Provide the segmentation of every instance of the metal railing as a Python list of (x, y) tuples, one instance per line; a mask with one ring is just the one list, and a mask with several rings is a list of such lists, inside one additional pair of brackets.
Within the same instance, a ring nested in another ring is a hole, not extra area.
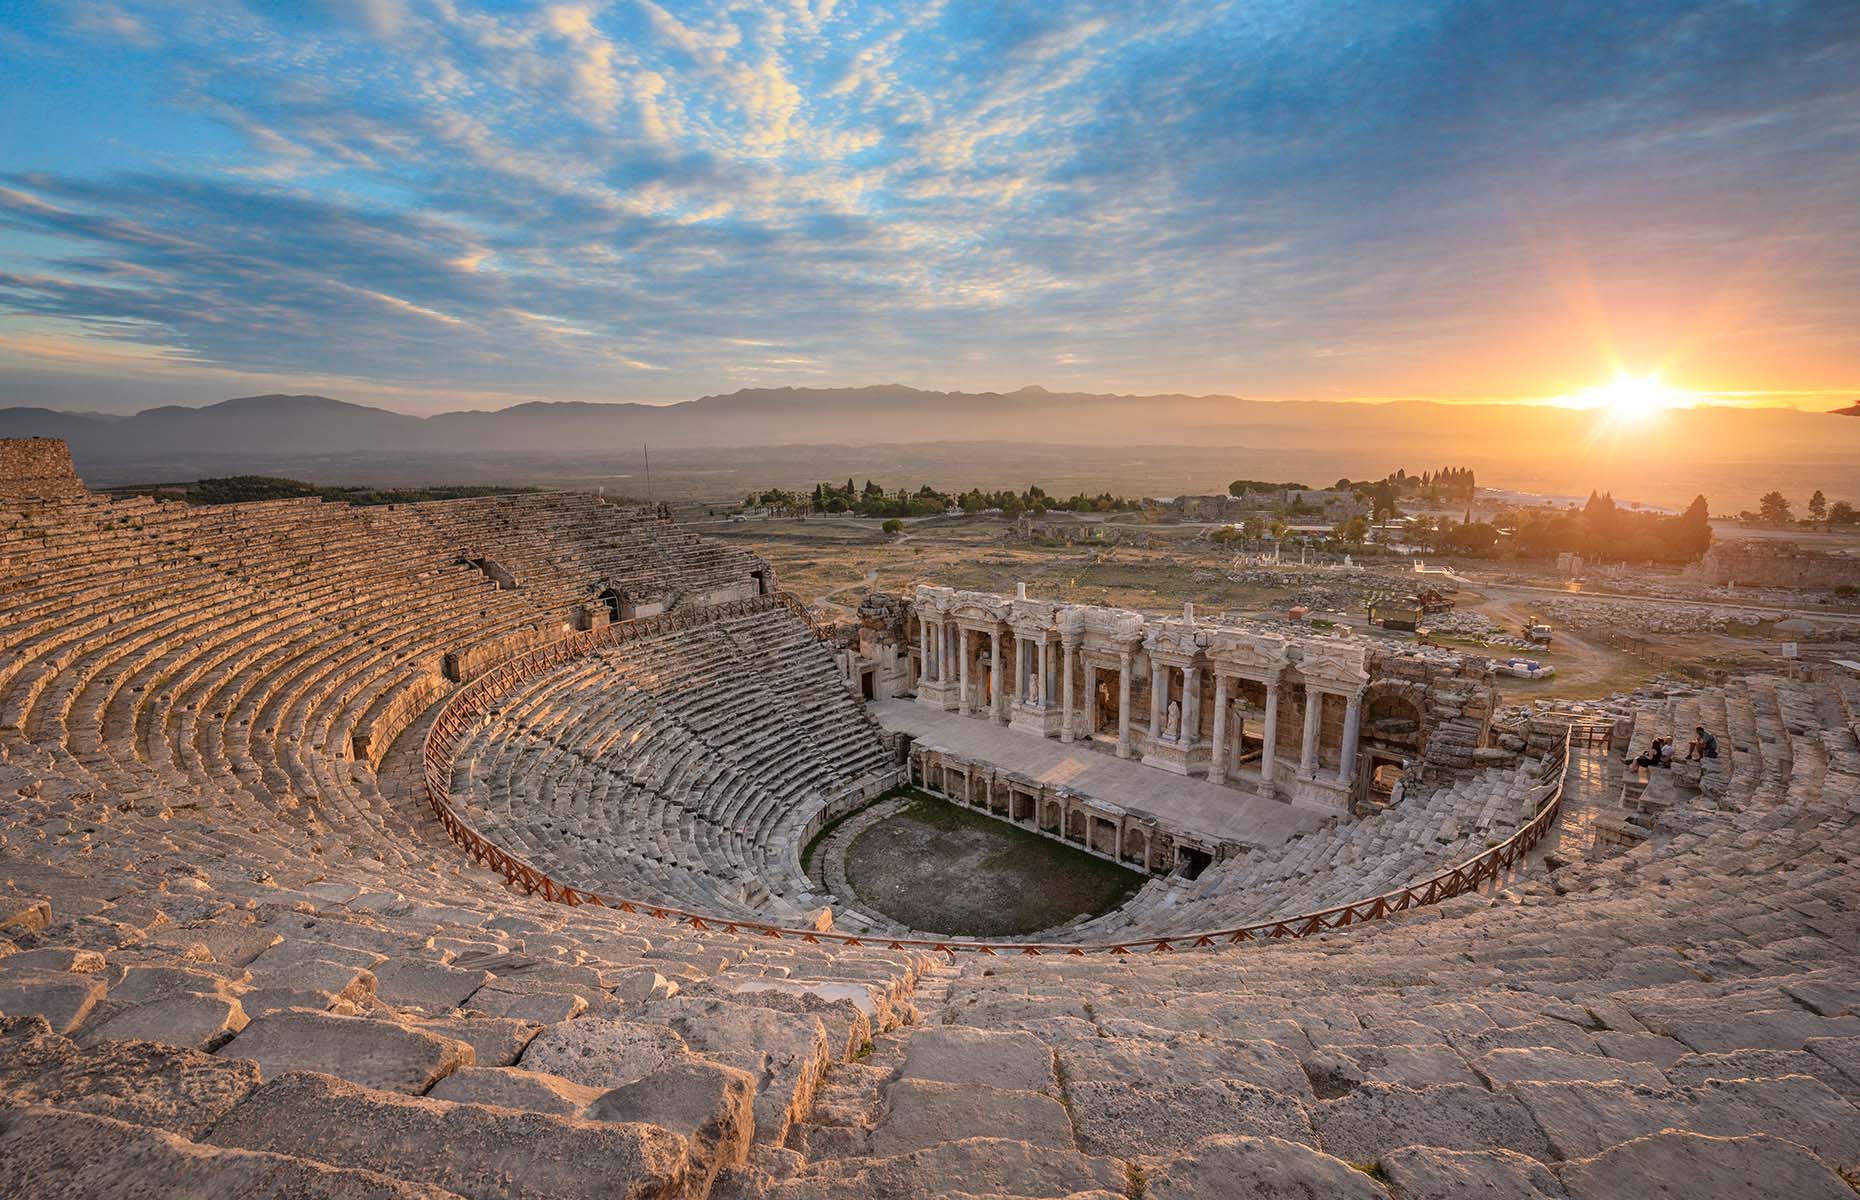
[(559, 882), (485, 838), (460, 813), (449, 790), (452, 762), (462, 737), (505, 692), (594, 650), (791, 604), (784, 595), (623, 622), (599, 630), (583, 631), (505, 660), (465, 686), (444, 704), (422, 744), (427, 804), (453, 840), (477, 863), (501, 875), (509, 886), (565, 906), (594, 905), (698, 930), (822, 944), (958, 954), (1043, 956), (1134, 955), (1303, 938), (1426, 907), (1476, 891), (1516, 868), (1558, 821), (1569, 778), (1574, 747), (1607, 746), (1609, 726), (1580, 723), (1569, 726), (1561, 745), (1544, 762), (1539, 779), (1556, 783), (1531, 820), (1499, 844), (1430, 877), (1391, 892), (1300, 915), (1223, 929), (1091, 944), (905, 938), (861, 935), (794, 927), (689, 911), (666, 905), (611, 896)]

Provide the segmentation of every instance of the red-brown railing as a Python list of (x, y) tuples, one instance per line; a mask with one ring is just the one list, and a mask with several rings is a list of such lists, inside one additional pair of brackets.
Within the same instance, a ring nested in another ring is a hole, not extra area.
[(688, 911), (664, 905), (609, 896), (560, 883), (486, 839), (456, 810), (449, 790), (452, 761), (462, 736), (503, 693), (593, 650), (792, 603), (783, 595), (640, 619), (575, 634), (505, 660), (459, 690), (441, 709), (423, 743), (427, 803), (448, 834), (475, 862), (502, 875), (510, 886), (566, 906), (594, 905), (665, 921), (695, 930), (891, 950), (920, 949), (947, 954), (1018, 955), (1022, 956), (1159, 953), (1306, 937), (1433, 905), (1477, 890), (1514, 869), (1556, 823), (1567, 788), (1574, 746), (1607, 745), (1608, 726), (1581, 723), (1570, 726), (1559, 749), (1546, 759), (1540, 779), (1556, 778), (1555, 787), (1531, 820), (1504, 841), (1429, 878), (1385, 894), (1295, 916), (1232, 928), (1091, 944), (1039, 943), (869, 936), (791, 927)]

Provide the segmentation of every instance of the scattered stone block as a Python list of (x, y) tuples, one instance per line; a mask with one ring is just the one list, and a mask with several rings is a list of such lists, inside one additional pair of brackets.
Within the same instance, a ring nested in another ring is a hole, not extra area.
[(1066, 1090), (1070, 1109), (1077, 1126), (1079, 1147), (1088, 1153), (1125, 1157), (1186, 1151), (1208, 1137), (1224, 1134), (1276, 1138), (1316, 1146), (1308, 1110), (1298, 1100), (1232, 1079), (1196, 1083), (1154, 1087), (1107, 1081), (1070, 1082)]
[(1320, 1102), (1312, 1108), (1312, 1119), (1325, 1150), (1350, 1162), (1371, 1162), (1394, 1150), (1414, 1144), (1464, 1151), (1507, 1149), (1548, 1162), (1551, 1148), (1532, 1116), (1515, 1098), (1465, 1084), (1418, 1089), (1368, 1082), (1344, 1097)]
[(695, 1194), (705, 1191), (721, 1169), (744, 1163), (754, 1132), (755, 1081), (744, 1072), (691, 1056), (672, 1059), (636, 1082), (605, 1092), (587, 1106), (584, 1116), (589, 1120), (649, 1123), (687, 1138), (691, 1162), (689, 1185)]
[(85, 1030), (85, 1040), (143, 1040), (210, 1051), (224, 1044), (246, 1027), (248, 1020), (239, 1000), (219, 995), (178, 994), (122, 1010)]
[(255, 1196), (290, 1197), (294, 1200), (452, 1200), (453, 1192), (394, 1179), (371, 1170), (343, 1169), (282, 1155), (199, 1146), (170, 1132), (85, 1113), (46, 1108), (0, 1110), (0, 1194), (46, 1200), (88, 1200), (108, 1196), (238, 1197)]
[(300, 1073), (267, 1082), (214, 1128), (207, 1139), (214, 1145), (280, 1153), (343, 1167), (364, 1168), (391, 1163), (397, 1177), (432, 1184), (473, 1200), (585, 1200), (679, 1195), (688, 1173), (684, 1139), (649, 1125), (575, 1121), (547, 1115), (452, 1103), (367, 1088), (325, 1075)]
[(54, 1033), (42, 1017), (0, 1019), (0, 1099), (15, 1105), (45, 1104), (166, 1129), (190, 1138), (199, 1136), (259, 1083), (258, 1071), (252, 1063), (225, 1060), (201, 1052), (142, 1041), (113, 1041), (82, 1048)]
[(1860, 1163), (1860, 1125), (1854, 1108), (1820, 1081), (1800, 1075), (1777, 1079), (1710, 1081), (1696, 1087), (1648, 1088), (1616, 1083), (1521, 1083), (1512, 1089), (1548, 1138), (1557, 1159), (1589, 1158), (1623, 1141), (1672, 1129), (1727, 1138), (1765, 1132), (1801, 1143), (1823, 1157), (1843, 1165)]
[(18, 972), (0, 982), (0, 1014), (15, 1016), (42, 1015), (57, 1033), (68, 1033), (77, 1028), (103, 999), (107, 989), (102, 979), (94, 974), (48, 973)]
[(1558, 1172), (1571, 1200), (1610, 1200), (1629, 1196), (1642, 1200), (1735, 1200), (1763, 1196), (1788, 1197), (1792, 1200), (1852, 1200), (1853, 1192), (1828, 1164), (1800, 1145), (1780, 1137), (1761, 1135), (1726, 1138), (1669, 1130), (1623, 1142), (1597, 1155), (1562, 1165)]
[(603, 1094), (600, 1090), (583, 1086), (557, 1076), (511, 1067), (462, 1068), (441, 1079), (427, 1094), (430, 1098), (461, 1103), (481, 1104), (568, 1117), (580, 1117), (592, 1102)]
[(481, 1067), (502, 1067), (515, 1065), (526, 1047), (545, 1027), (541, 1025), (512, 1019), (483, 1017), (422, 1018), (409, 1023), (416, 1028), (468, 1044), (473, 1048), (475, 1065)]
[(1142, 1160), (1145, 1200), (1222, 1200), (1242, 1194), (1253, 1200), (1384, 1200), (1388, 1194), (1362, 1171), (1302, 1143), (1271, 1137), (1219, 1135), (1202, 1140), (1189, 1150), (1171, 1158), (1147, 1157)]
[(370, 1087), (419, 1094), (459, 1067), (475, 1065), (471, 1045), (388, 1021), (305, 1012), (279, 1012), (257, 1018), (218, 1052), (223, 1057), (247, 1059), (257, 1063), (264, 1079), (270, 1081), (291, 1072), (320, 1072)]
[(1460, 1200), (1464, 1197), (1476, 1197), (1480, 1200), (1563, 1200), (1564, 1190), (1547, 1168), (1538, 1161), (1511, 1151), (1448, 1151), (1426, 1146), (1411, 1146), (1383, 1155), (1377, 1163), (1393, 1192), (1403, 1200)]
[(493, 978), (489, 972), (462, 970), (433, 963), (392, 959), (373, 968), (375, 996), (382, 1002), (398, 1008), (414, 1008), (433, 1013), (446, 1013), (458, 1007)]
[(926, 1149), (941, 1143), (980, 1137), (1000, 1137), (1042, 1146), (1066, 1146), (1072, 1143), (1072, 1126), (1063, 1107), (1051, 1097), (1028, 1091), (1012, 1091), (971, 1084), (964, 1085), (903, 1079), (889, 1088), (885, 1115), (870, 1134), (869, 1156), (886, 1157)]
[(618, 1020), (591, 1018), (552, 1025), (530, 1040), (519, 1061), (524, 1069), (559, 1076), (585, 1086), (604, 1090), (627, 1085), (660, 1068), (667, 1060), (685, 1054), (685, 1042), (665, 1026)]
[(902, 1073), (903, 1078), (928, 1082), (978, 1085), (996, 1089), (1043, 1092), (1055, 1087), (1053, 1051), (1030, 1034), (932, 1026), (913, 1031)]

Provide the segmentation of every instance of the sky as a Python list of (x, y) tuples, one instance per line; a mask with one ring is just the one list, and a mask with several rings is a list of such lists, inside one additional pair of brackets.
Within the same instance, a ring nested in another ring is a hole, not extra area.
[(668, 402), (745, 387), (903, 383), (930, 388), (1226, 393), (1261, 399), (1540, 400), (1579, 394), (1626, 371), (1717, 402), (1833, 407), (1860, 394), (1860, 3), (1497, 2), (964, 3), (425, 0), (0, 0), (0, 403), (116, 412), (269, 391), (308, 391), (420, 413), (545, 399)]

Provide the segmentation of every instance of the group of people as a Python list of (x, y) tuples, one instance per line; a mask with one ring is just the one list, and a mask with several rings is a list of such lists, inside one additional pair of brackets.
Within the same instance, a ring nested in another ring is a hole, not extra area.
[[(1670, 736), (1656, 737), (1647, 750), (1632, 760), (1632, 766), (1641, 769), (1652, 767), (1670, 767), (1675, 758), (1675, 739)], [(1717, 738), (1701, 725), (1695, 727), (1695, 738), (1689, 745), (1684, 761), (1700, 761), (1719, 757)]]

